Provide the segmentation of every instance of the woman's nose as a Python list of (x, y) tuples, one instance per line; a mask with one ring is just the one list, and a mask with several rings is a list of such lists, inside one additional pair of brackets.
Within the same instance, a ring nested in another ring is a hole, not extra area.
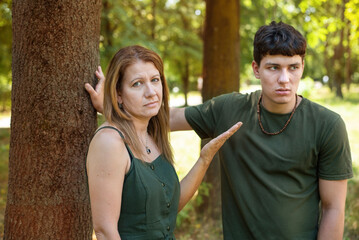
[(146, 97), (150, 97), (156, 94), (154, 87), (151, 83), (147, 83), (149, 84), (146, 84), (146, 88), (145, 95)]

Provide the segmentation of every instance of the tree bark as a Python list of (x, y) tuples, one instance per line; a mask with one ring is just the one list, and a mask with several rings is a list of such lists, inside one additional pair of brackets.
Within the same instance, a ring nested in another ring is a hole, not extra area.
[(99, 63), (98, 47), (99, 43), (101, 0), (93, 0), (73, 1), (67, 0), (51, 1), (13, 0), (13, 58), (12, 69), (13, 75), (10, 148), (9, 165), (9, 183), (5, 220), (5, 240), (18, 239), (92, 239), (92, 226), (85, 163), (88, 144), (97, 125), (96, 113), (84, 88), (84, 82), (95, 82), (94, 71)]
[[(216, 0), (206, 0), (206, 11), (204, 33), (203, 85), (202, 94), (203, 102), (215, 96), (226, 93), (239, 90), (239, 27), (239, 11), (240, 5), (239, 1), (235, 0), (220, 1)], [(221, 204), (220, 193), (220, 184), (219, 159), (216, 157), (209, 168), (204, 180), (212, 185), (209, 196), (204, 199), (204, 203), (201, 208), (208, 212), (209, 216), (215, 219), (220, 218), (220, 208)]]

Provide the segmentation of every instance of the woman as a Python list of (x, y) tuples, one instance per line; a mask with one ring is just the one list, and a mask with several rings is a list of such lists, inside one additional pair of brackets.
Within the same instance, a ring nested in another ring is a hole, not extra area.
[[(173, 232), (175, 227), (177, 212), (181, 210), (197, 189), (215, 153), (232, 134), (240, 127), (241, 123), (237, 124), (217, 138), (213, 140), (202, 149), (200, 157), (185, 178), (179, 183), (178, 178), (173, 166), (173, 158), (168, 137), (169, 129), (169, 108), (168, 103), (169, 93), (163, 70), (163, 64), (161, 59), (155, 52), (139, 46), (132, 46), (121, 49), (117, 52), (109, 64), (104, 90), (103, 111), (106, 121), (97, 131), (90, 145), (87, 160), (87, 169), (92, 213), (94, 229), (98, 240), (105, 239), (175, 239)], [(105, 79), (100, 67), (96, 72), (98, 78)]]

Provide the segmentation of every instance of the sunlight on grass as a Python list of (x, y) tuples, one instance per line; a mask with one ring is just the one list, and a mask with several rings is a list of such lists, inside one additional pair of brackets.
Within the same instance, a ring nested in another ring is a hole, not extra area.
[(181, 131), (179, 132), (172, 132), (170, 136), (171, 140), (171, 144), (173, 149), (175, 161), (175, 167), (180, 180), (188, 173), (188, 172), (194, 164), (197, 159), (198, 159), (200, 150), (200, 139), (194, 131)]

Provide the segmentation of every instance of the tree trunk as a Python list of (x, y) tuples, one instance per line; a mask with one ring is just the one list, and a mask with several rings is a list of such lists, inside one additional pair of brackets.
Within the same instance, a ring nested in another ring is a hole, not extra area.
[[(203, 85), (202, 94), (203, 102), (215, 96), (226, 93), (239, 90), (239, 12), (240, 4), (238, 0), (229, 0), (225, 1), (211, 0), (206, 0), (206, 12), (204, 34), (204, 48), (203, 71)], [(216, 157), (209, 168), (204, 180), (212, 185), (209, 196), (204, 199), (204, 203), (201, 208), (206, 210), (211, 218), (218, 219), (220, 216), (220, 208), (221, 204), (220, 193), (220, 184), (219, 159)]]
[(350, 87), (352, 80), (351, 81), (352, 77), (351, 60), (352, 56), (350, 44), (351, 33), (350, 28), (351, 30), (351, 21), (349, 20), (347, 20), (346, 25), (346, 32), (347, 30), (346, 39), (347, 43), (346, 50), (347, 58), (346, 56), (345, 67), (345, 81), (348, 93), (350, 91)]
[[(343, 99), (342, 86), (345, 72), (345, 68), (342, 67), (346, 64), (344, 64), (344, 47), (343, 43), (344, 39), (344, 30), (345, 30), (344, 26), (340, 26), (342, 27), (338, 30), (340, 39), (338, 44), (335, 46), (334, 50), (334, 54), (333, 58), (334, 62), (334, 77), (335, 77), (334, 81), (334, 85), (336, 88), (336, 96)], [(340, 9), (341, 13), (341, 20), (343, 24), (345, 20), (344, 11), (345, 13), (345, 0), (337, 7)]]
[(184, 106), (188, 106), (188, 101), (189, 83), (189, 62), (187, 54), (185, 54), (185, 58), (184, 71), (182, 74), (183, 92), (184, 92), (185, 100)]
[(95, 82), (94, 71), (99, 63), (98, 45), (99, 41), (101, 0), (93, 0), (73, 1), (67, 0), (51, 1), (13, 0), (13, 57), (12, 70), (13, 74), (10, 148), (9, 165), (9, 183), (5, 220), (5, 240), (36, 239), (91, 239), (92, 233), (91, 217), (85, 165), (85, 160), (89, 142), (97, 125), (96, 113), (84, 88), (84, 82)]
[(103, 4), (102, 9), (103, 14), (101, 18), (102, 20), (101, 19), (103, 42), (106, 47), (104, 53), (103, 59), (107, 61), (112, 58), (113, 54), (113, 36), (114, 28), (112, 25), (110, 17), (111, 15), (111, 8), (113, 8), (113, 6), (109, 0), (103, 0)]

